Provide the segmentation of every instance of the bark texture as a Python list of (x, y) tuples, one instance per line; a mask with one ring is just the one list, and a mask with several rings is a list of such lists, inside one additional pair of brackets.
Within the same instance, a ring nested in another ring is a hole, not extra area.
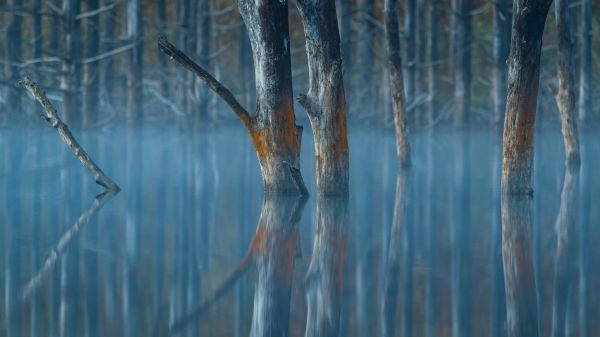
[(288, 9), (287, 2), (265, 1), (256, 3), (248, 0), (239, 0), (239, 7), (248, 31), (253, 53), (256, 81), (256, 113), (251, 115), (241, 106), (232, 93), (201, 67), (167, 41), (165, 37), (160, 37), (158, 43), (160, 49), (196, 75), (212, 90), (220, 96), (240, 119), (250, 134), (261, 168), (264, 189), (266, 193), (291, 193), (308, 194), (300, 172), (300, 154), (302, 127), (295, 124), (295, 116), (293, 106), (290, 54), (289, 48)]
[(502, 249), (506, 298), (506, 308), (507, 312), (506, 321), (507, 337), (539, 337), (536, 294), (536, 283), (534, 272), (531, 229), (532, 225), (531, 200), (530, 196), (514, 195), (502, 195), (502, 202)]
[(406, 109), (405, 92), (402, 70), (402, 63), (400, 47), (400, 42), (398, 18), (398, 9), (397, 0), (385, 0), (384, 7), (385, 36), (387, 51), (387, 61), (389, 69), (392, 97), (392, 105), (394, 113), (394, 121), (396, 136), (396, 149), (400, 167), (405, 167), (410, 166), (410, 147), (408, 137)]
[(503, 135), (503, 158), (502, 187), (503, 193), (514, 194), (529, 194), (533, 192), (531, 184), (531, 171), (533, 155), (535, 117), (539, 82), (542, 39), (545, 23), (551, 0), (532, 1), (528, 0), (516, 0), (513, 6), (513, 16), (511, 46), (509, 61), (509, 70), (507, 103)]
[(309, 67), (309, 92), (305, 95), (300, 95), (298, 100), (307, 112), (311, 123), (315, 147), (317, 191), (321, 194), (348, 194), (349, 157), (347, 133), (346, 106), (343, 78), (343, 68), (340, 50), (340, 39), (337, 25), (335, 0), (319, 0), (313, 1), (301, 0), (297, 2), (304, 28)]
[(569, 0), (556, 0), (555, 5), (555, 16), (557, 29), (558, 49), (558, 78), (559, 88), (556, 97), (557, 104), (560, 112), (561, 122), (561, 129), (563, 136), (565, 150), (566, 160), (569, 165), (579, 165), (580, 161), (580, 156), (576, 109), (575, 83), (574, 76), (575, 72), (574, 61), (575, 48), (569, 20)]
[(348, 196), (335, 197), (337, 196), (317, 196), (315, 232), (312, 255), (306, 278), (307, 318), (305, 332), (305, 337), (335, 337), (339, 335), (340, 329), (340, 317), (346, 260), (348, 215)]

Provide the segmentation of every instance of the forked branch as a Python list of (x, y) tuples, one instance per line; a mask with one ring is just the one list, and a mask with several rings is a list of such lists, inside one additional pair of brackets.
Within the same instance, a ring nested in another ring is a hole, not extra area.
[(175, 60), (185, 68), (193, 73), (198, 77), (205, 82), (207, 86), (224, 100), (247, 128), (251, 128), (251, 115), (241, 105), (235, 98), (231, 91), (224, 86), (216, 79), (204, 69), (197, 64), (181, 51), (169, 42), (165, 36), (159, 36), (158, 41), (158, 45), (159, 49), (171, 58)]
[(98, 167), (81, 146), (74, 137), (66, 124), (62, 122), (55, 109), (47, 97), (45, 92), (39, 87), (37, 83), (27, 76), (19, 81), (19, 84), (30, 92), (43, 108), (44, 112), (42, 116), (58, 133), (67, 146), (69, 146), (85, 168), (93, 174), (96, 183), (104, 187), (109, 191), (117, 193), (120, 189), (119, 186), (103, 173), (103, 171)]

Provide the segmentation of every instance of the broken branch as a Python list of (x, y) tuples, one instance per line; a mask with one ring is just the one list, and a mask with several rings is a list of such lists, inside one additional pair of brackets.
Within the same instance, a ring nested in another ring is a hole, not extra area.
[(60, 136), (67, 146), (72, 149), (74, 153), (78, 158), (86, 169), (91, 172), (94, 177), (97, 184), (103, 186), (109, 191), (117, 193), (120, 189), (117, 184), (105, 175), (84, 150), (71, 133), (67, 125), (62, 122), (55, 109), (50, 102), (45, 93), (28, 75), (19, 81), (19, 85), (28, 90), (41, 105), (45, 113), (42, 113), (42, 117), (58, 132)]

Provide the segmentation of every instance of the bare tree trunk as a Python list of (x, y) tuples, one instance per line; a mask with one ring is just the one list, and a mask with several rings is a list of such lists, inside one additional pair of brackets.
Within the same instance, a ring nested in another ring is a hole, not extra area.
[[(427, 77), (425, 73), (426, 53), (428, 40), (426, 30), (426, 0), (416, 0), (417, 2), (416, 10), (417, 14), (416, 21), (416, 34), (417, 38), (415, 64), (415, 83), (414, 100), (418, 99), (421, 103), (421, 95), (426, 92), (428, 86), (427, 81)], [(419, 103), (415, 107), (415, 125), (423, 125), (426, 119), (423, 113), (425, 109), (423, 105)]]
[(503, 234), (502, 247), (507, 314), (506, 321), (507, 337), (539, 337), (537, 304), (536, 299), (536, 281), (534, 275), (531, 229), (532, 225), (531, 200), (530, 196), (514, 195), (503, 194), (502, 199), (502, 214)]
[(511, 21), (512, 17), (511, 8), (511, 1), (507, 0), (498, 0), (493, 3), (494, 7), (494, 30), (492, 50), (494, 66), (492, 76), (493, 123), (498, 130), (500, 130), (506, 108), (507, 77), (508, 73), (507, 60), (509, 52), (511, 33)]
[(591, 0), (583, 0), (581, 16), (582, 26), (581, 62), (580, 67), (579, 109), (579, 120), (584, 121), (588, 118), (588, 114), (592, 113), (592, 99), (591, 95), (592, 77), (593, 74), (592, 69), (592, 7)]
[[(199, 46), (200, 64), (204, 69), (211, 71), (211, 62), (210, 58), (211, 48), (212, 25), (212, 17), (210, 16), (211, 8), (211, 0), (201, 0), (199, 15), (201, 17), (200, 24), (201, 30)], [(208, 111), (209, 106), (208, 102), (209, 98), (207, 87), (200, 87), (200, 103), (199, 112), (201, 120), (209, 116)]]
[(348, 215), (348, 196), (336, 197), (318, 196), (316, 209), (315, 232), (312, 254), (306, 277), (306, 285), (307, 317), (305, 333), (305, 337), (334, 337), (339, 335), (340, 327), (340, 314), (343, 295), (346, 258)]
[(503, 139), (503, 158), (502, 187), (503, 193), (514, 194), (531, 194), (533, 190), (531, 184), (531, 171), (533, 154), (535, 117), (539, 80), (542, 39), (545, 23), (551, 0), (542, 0), (535, 2), (530, 2), (523, 0), (514, 1), (513, 14), (511, 49), (509, 59), (509, 70), (507, 104), (505, 119)]
[(557, 29), (558, 49), (558, 75), (559, 89), (556, 98), (557, 104), (560, 112), (561, 122), (561, 126), (565, 148), (566, 162), (569, 164), (580, 165), (579, 138), (577, 124), (575, 86), (574, 75), (575, 71), (574, 62), (574, 55), (575, 51), (569, 21), (569, 0), (556, 0), (555, 5), (555, 13)]
[[(159, 49), (158, 53), (158, 57), (160, 66), (160, 71), (162, 75), (160, 82), (161, 93), (165, 98), (171, 99), (169, 89), (167, 78), (167, 58)], [(158, 29), (161, 35), (166, 35), (167, 25), (167, 7), (166, 0), (157, 0), (157, 13)]]
[(340, 42), (337, 24), (335, 0), (325, 0), (311, 1), (299, 0), (297, 2), (304, 28), (309, 67), (309, 92), (305, 95), (300, 95), (298, 100), (307, 112), (311, 123), (315, 148), (317, 191), (324, 194), (344, 194), (348, 193), (349, 160), (346, 119), (346, 106), (341, 55), (339, 46)]
[(63, 113), (64, 119), (67, 124), (74, 122), (77, 112), (77, 107), (79, 107), (79, 93), (81, 82), (81, 66), (79, 62), (81, 59), (81, 36), (80, 23), (76, 17), (80, 11), (80, 0), (63, 0), (63, 10), (64, 14), (63, 23), (63, 33), (65, 37), (65, 56), (62, 69), (63, 73), (61, 87), (63, 91)]
[(33, 59), (39, 59), (42, 57), (43, 49), (42, 23), (42, 0), (34, 0), (33, 12)]
[[(7, 80), (10, 80), (10, 83), (16, 83), (19, 77), (19, 65), (21, 61), (22, 27), (22, 16), (18, 13), (22, 8), (22, 0), (9, 0), (7, 4), (12, 8), (12, 12), (8, 16), (8, 24), (6, 28), (6, 35), (4, 49), (6, 56), (5, 72)], [(6, 98), (6, 103), (7, 109), (5, 113), (15, 116), (19, 115), (21, 99), (16, 87), (11, 85), (7, 87)]]
[(429, 56), (428, 79), (429, 102), (428, 109), (428, 113), (426, 125), (432, 126), (437, 112), (438, 107), (437, 105), (438, 101), (437, 96), (439, 93), (439, 69), (438, 64), (439, 60), (438, 49), (437, 0), (429, 0), (429, 24), (428, 47)]
[(211, 90), (218, 94), (239, 118), (250, 134), (261, 166), (264, 188), (266, 193), (308, 193), (300, 173), (300, 152), (302, 127), (295, 124), (295, 116), (293, 106), (289, 42), (288, 13), (287, 2), (265, 2), (255, 3), (248, 0), (240, 0), (239, 7), (249, 33), (253, 54), (256, 75), (257, 111), (252, 116), (238, 102), (230, 91), (204, 70), (171, 44), (163, 37), (159, 38), (158, 47), (204, 81)]
[[(343, 64), (346, 74), (352, 74), (353, 73), (353, 60), (352, 56), (353, 38), (352, 30), (351, 26), (352, 22), (352, 10), (350, 1), (346, 0), (339, 0), (338, 5), (340, 9), (339, 20), (340, 35), (341, 37), (340, 45)], [(345, 79), (345, 88), (351, 91), (352, 87), (351, 75), (349, 75)], [(351, 106), (356, 102), (350, 101)]]
[(143, 59), (143, 17), (142, 12), (143, 10), (141, 0), (128, 0), (127, 7), (127, 35), (130, 43), (135, 43), (135, 47), (129, 52), (129, 61), (127, 73), (127, 117), (128, 123), (137, 123), (141, 121), (143, 110), (143, 101), (142, 97), (143, 93), (142, 79)]
[(360, 91), (359, 103), (363, 106), (361, 108), (371, 109), (374, 102), (373, 95), (375, 91), (373, 88), (375, 84), (373, 81), (373, 70), (371, 66), (374, 64), (374, 55), (373, 40), (374, 26), (372, 22), (374, 15), (375, 0), (357, 0), (356, 4), (359, 10), (358, 31), (359, 40), (356, 45), (357, 51), (357, 60), (355, 69), (359, 72), (358, 77), (362, 87)]
[[(90, 62), (85, 65), (84, 81), (82, 125), (85, 128), (92, 126), (99, 118), (98, 114), (99, 110), (99, 75), (98, 62)], [(100, 46), (100, 33), (99, 35), (100, 24), (99, 15), (93, 15), (87, 19), (87, 36), (86, 40), (87, 48), (87, 52), (86, 57), (89, 58), (98, 55)], [(92, 11), (98, 9), (99, 5), (99, 0), (89, 0), (87, 3), (87, 11)]]
[(410, 166), (410, 145), (408, 140), (407, 121), (405, 94), (404, 81), (402, 71), (402, 63), (400, 47), (400, 43), (397, 0), (385, 0), (384, 6), (385, 37), (387, 49), (387, 60), (391, 85), (392, 97), (392, 105), (394, 113), (394, 122), (396, 134), (396, 151), (400, 166), (405, 167)]
[[(117, 25), (115, 8), (105, 13), (103, 20), (103, 33), (101, 49), (103, 53), (111, 51), (115, 48), (115, 42), (116, 38), (115, 33), (115, 29)], [(111, 100), (115, 84), (115, 78), (114, 63), (112, 58), (108, 58), (101, 61), (101, 67), (102, 71), (101, 76), (101, 84), (104, 95), (107, 96), (102, 98), (109, 101)], [(111, 4), (117, 0), (102, 0), (102, 5), (105, 6)]]
[(456, 126), (462, 127), (468, 124), (470, 116), (470, 108), (471, 94), (470, 90), (471, 78), (471, 44), (472, 40), (471, 23), (471, 0), (452, 0), (452, 8), (453, 16), (452, 21), (453, 25), (451, 28), (454, 35), (453, 64), (454, 99), (455, 103), (454, 124)]

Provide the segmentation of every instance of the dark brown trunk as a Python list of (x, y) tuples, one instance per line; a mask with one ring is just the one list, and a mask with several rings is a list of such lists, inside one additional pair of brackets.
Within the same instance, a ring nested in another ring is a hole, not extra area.
[(513, 14), (511, 48), (509, 59), (509, 70), (507, 104), (505, 118), (503, 140), (503, 158), (502, 187), (503, 193), (514, 194), (532, 194), (531, 171), (533, 154), (535, 115), (539, 82), (542, 39), (545, 23), (551, 0), (543, 0), (535, 2), (531, 2), (524, 0), (516, 0), (513, 7)]
[(531, 228), (532, 228), (531, 200), (529, 196), (503, 194), (502, 199), (502, 222), (503, 226), (502, 235), (502, 248), (507, 312), (506, 321), (507, 337), (539, 337), (536, 295), (536, 282), (534, 273)]
[(306, 110), (311, 123), (315, 148), (317, 189), (319, 193), (328, 194), (344, 194), (348, 193), (349, 160), (346, 118), (346, 107), (339, 34), (337, 24), (335, 4), (335, 0), (327, 0), (307, 1), (301, 0), (297, 2), (301, 14), (304, 28), (309, 67), (309, 90), (307, 94), (299, 96), (299, 101)]
[(400, 166), (405, 167), (410, 165), (410, 147), (408, 139), (405, 92), (402, 70), (402, 60), (401, 58), (397, 0), (385, 0), (384, 7), (385, 36), (387, 51), (387, 61), (389, 69), (392, 97), (392, 105), (394, 113), (394, 122), (396, 134), (396, 150)]
[(335, 337), (339, 335), (340, 327), (340, 314), (343, 295), (347, 240), (348, 202), (348, 196), (337, 197), (317, 196), (315, 235), (311, 259), (306, 276), (306, 283), (307, 317), (305, 333), (305, 337)]
[(558, 78), (559, 88), (556, 97), (557, 104), (560, 112), (561, 122), (561, 127), (565, 150), (566, 160), (569, 165), (579, 165), (580, 161), (579, 142), (576, 111), (575, 80), (574, 79), (575, 70), (574, 63), (574, 56), (575, 52), (574, 43), (569, 20), (569, 0), (556, 0), (555, 5), (555, 15), (557, 28), (558, 50)]

